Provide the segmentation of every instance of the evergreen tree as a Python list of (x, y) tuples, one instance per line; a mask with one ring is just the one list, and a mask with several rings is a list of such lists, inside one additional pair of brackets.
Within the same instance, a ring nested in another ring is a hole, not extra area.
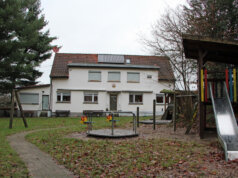
[(188, 0), (188, 6), (184, 6), (185, 19), (187, 20), (188, 24), (188, 29), (187, 33), (210, 37), (214, 38), (236, 40), (234, 39), (238, 39), (238, 0)]
[(11, 93), (11, 117), (10, 121), (9, 128), (12, 128), (13, 117), (14, 107), (14, 96), (16, 93), (16, 99), (17, 99), (22, 116), (25, 127), (27, 126), (17, 93), (14, 89), (18, 86), (22, 86), (36, 84), (35, 80), (43, 74), (36, 69), (40, 64), (40, 63), (49, 58), (50, 58), (52, 46), (50, 44), (55, 38), (49, 36), (49, 31), (45, 31), (44, 28), (47, 24), (44, 17), (41, 13), (39, 0), (1, 0), (0, 3), (0, 93)]
[(50, 59), (52, 46), (50, 44), (55, 38), (49, 36), (49, 31), (44, 31), (43, 27), (44, 28), (47, 24), (44, 17), (41, 13), (39, 0), (2, 0), (0, 3), (0, 90), (3, 92), (8, 92), (17, 86), (21, 86), (25, 85), (34, 84), (36, 79), (41, 76), (42, 73), (37, 70), (37, 68), (40, 64), (40, 63), (49, 58)]

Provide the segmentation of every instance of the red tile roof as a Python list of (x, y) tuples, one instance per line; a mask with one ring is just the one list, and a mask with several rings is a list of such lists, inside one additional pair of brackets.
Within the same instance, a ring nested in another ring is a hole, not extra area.
[[(88, 63), (97, 64), (98, 62), (98, 54), (76, 54), (60, 53), (56, 53), (55, 56), (50, 76), (52, 78), (67, 78), (68, 76), (68, 68), (67, 64), (70, 63)], [(172, 70), (171, 66), (167, 57), (157, 56), (149, 56), (129, 55), (124, 55), (125, 60), (126, 59), (130, 59), (132, 65), (155, 65), (160, 67), (159, 72), (159, 79), (162, 80), (175, 80)]]

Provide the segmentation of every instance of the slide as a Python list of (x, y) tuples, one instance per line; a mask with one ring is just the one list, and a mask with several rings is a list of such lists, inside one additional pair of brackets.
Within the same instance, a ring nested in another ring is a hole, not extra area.
[(175, 105), (171, 104), (168, 104), (168, 106), (165, 111), (163, 115), (162, 116), (161, 120), (172, 120), (173, 110), (173, 106)]
[(213, 96), (212, 87), (210, 83), (209, 85), (209, 89), (213, 107), (214, 115), (215, 117), (217, 130), (218, 138), (223, 148), (225, 153), (225, 157), (226, 161), (231, 160), (238, 159), (238, 129), (236, 119), (234, 115), (233, 109), (230, 101), (225, 82), (224, 83), (222, 87), (223, 87), (223, 91), (222, 96), (218, 97), (217, 98)]

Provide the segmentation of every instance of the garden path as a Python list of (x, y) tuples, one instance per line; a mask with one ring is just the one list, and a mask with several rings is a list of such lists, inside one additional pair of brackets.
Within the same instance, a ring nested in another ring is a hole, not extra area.
[(48, 178), (61, 178), (68, 177), (66, 178), (74, 177), (73, 173), (72, 173), (62, 166), (57, 164), (49, 155), (43, 152), (38, 148), (34, 145), (30, 143), (25, 140), (25, 136), (30, 133), (32, 133), (37, 131), (39, 130), (33, 130), (35, 131), (31, 131), (19, 133), (12, 135), (7, 138), (11, 146), (19, 155), (28, 168), (31, 177), (36, 178), (43, 178), (41, 177)]

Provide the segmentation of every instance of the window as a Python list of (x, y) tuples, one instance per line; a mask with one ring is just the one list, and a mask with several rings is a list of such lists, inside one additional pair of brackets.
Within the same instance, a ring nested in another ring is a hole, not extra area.
[(20, 93), (20, 100), (22, 104), (39, 104), (39, 94), (37, 93)]
[(65, 92), (57, 92), (57, 102), (70, 102), (71, 97), (71, 93), (67, 91), (63, 91)]
[(126, 64), (130, 64), (131, 62), (131, 60), (130, 59), (126, 59)]
[(164, 94), (157, 94), (156, 97), (156, 103), (159, 104), (164, 104)]
[(119, 82), (120, 82), (120, 72), (108, 72), (108, 81)]
[(130, 93), (129, 96), (129, 103), (133, 104), (133, 103), (137, 104), (135, 103), (141, 103), (139, 104), (143, 103), (143, 94), (137, 93)]
[(136, 83), (140, 82), (140, 73), (134, 72), (128, 72), (127, 75), (127, 82), (132, 82)]
[(150, 79), (152, 78), (152, 75), (147, 75), (147, 78)]
[(98, 94), (96, 93), (84, 93), (84, 103), (98, 103)]
[(89, 71), (88, 74), (88, 81), (91, 81), (94, 82), (92, 81), (99, 82), (101, 81), (101, 72), (99, 71)]

